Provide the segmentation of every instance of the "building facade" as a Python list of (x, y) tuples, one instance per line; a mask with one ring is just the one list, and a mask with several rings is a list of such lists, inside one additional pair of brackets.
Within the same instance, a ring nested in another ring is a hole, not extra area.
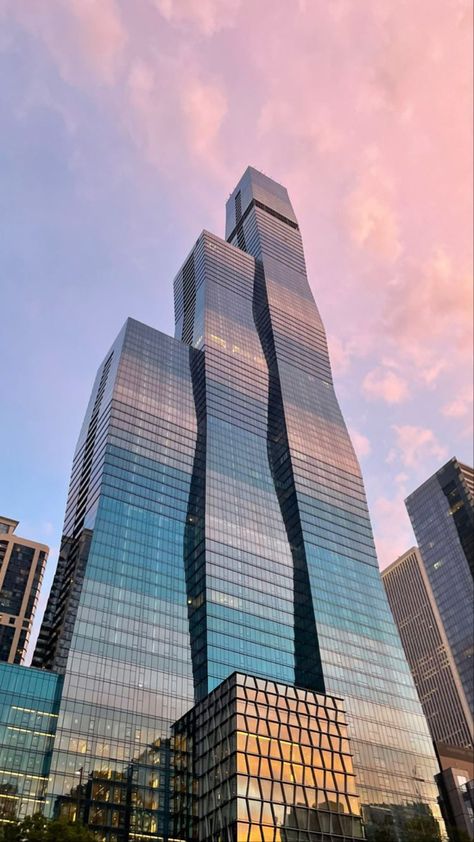
[(24, 661), (44, 570), (49, 550), (45, 545), (19, 537), (15, 532), (19, 522), (0, 515), (0, 661), (19, 664)]
[(421, 556), (451, 652), (469, 707), (472, 719), (474, 715), (474, 476), (473, 469), (460, 463), (454, 457), (407, 498), (406, 504), (420, 551)]
[(441, 771), (436, 777), (440, 794), (440, 803), (443, 816), (448, 827), (458, 830), (467, 835), (470, 839), (474, 839), (474, 756), (472, 750), (461, 749), (441, 743), (436, 743), (436, 752)]
[(363, 817), (369, 833), (372, 823), (422, 809), (439, 817), (433, 776), (437, 770), (427, 727), (380, 579), (361, 473), (334, 391), (324, 329), (307, 280), (299, 227), (285, 188), (249, 167), (227, 204), (227, 241), (203, 231), (175, 280), (176, 337), (172, 339), (129, 318), (99, 370), (75, 454), (59, 563), (34, 659), (35, 666), (53, 669), (65, 677), (51, 768), (50, 794), (56, 810), (81, 817), (108, 839), (173, 839), (174, 738), (172, 726), (235, 672), (344, 700)]
[(47, 791), (51, 757), (58, 715), (62, 681), (61, 677), (53, 673), (7, 663), (0, 663), (0, 825), (43, 811), (48, 807)]
[[(49, 789), (57, 812), (74, 817), (79, 804), (80, 818), (110, 839), (168, 838), (170, 815), (170, 726), (194, 703), (187, 592), (183, 553), (197, 449), (197, 428), (191, 372), (200, 353), (133, 320), (128, 320), (99, 370), (75, 454), (64, 531), (57, 570), (33, 662), (65, 675)], [(81, 775), (80, 798), (77, 791), (79, 771)]]
[(440, 742), (467, 749), (473, 746), (473, 725), (468, 703), (451, 652), (421, 556), (417, 548), (412, 548), (382, 572), (383, 581), (393, 615), (399, 631), (406, 657), (410, 666), (418, 693), (434, 742)]
[(291, 842), (312, 834), (355, 840), (363, 838), (361, 811), (342, 700), (299, 688), (246, 675), (234, 673), (175, 724), (175, 836), (180, 839), (249, 842), (262, 838), (267, 842)]

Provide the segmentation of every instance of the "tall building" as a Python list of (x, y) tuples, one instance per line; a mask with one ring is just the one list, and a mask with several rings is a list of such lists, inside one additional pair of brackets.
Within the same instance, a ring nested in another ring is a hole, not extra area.
[(54, 673), (9, 663), (0, 663), (0, 825), (42, 811), (49, 806), (47, 799), (47, 789), (51, 755), (57, 723), (62, 681), (62, 677)]
[(407, 498), (406, 505), (416, 537), (424, 566), (449, 646), (471, 713), (474, 717), (474, 479), (473, 469), (461, 464), (454, 457)]
[[(52, 802), (64, 812), (77, 813), (108, 839), (178, 839), (172, 822), (177, 738), (182, 756), (189, 722), (202, 729), (202, 716), (221, 717), (214, 699), (234, 691), (233, 704), (247, 716), (247, 733), (270, 751), (272, 727), (285, 728), (278, 769), (252, 754), (245, 819), (236, 818), (234, 778), (229, 779), (229, 808), (217, 809), (222, 793), (216, 781), (230, 765), (209, 772), (206, 793), (196, 809), (209, 811), (208, 839), (220, 838), (226, 821), (225, 839), (318, 840), (321, 827), (336, 835), (337, 822), (325, 824), (314, 814), (314, 776), (325, 758), (310, 757), (313, 802), (296, 774), (297, 726), (309, 735), (308, 710), (321, 708), (319, 747), (329, 738), (323, 786), (335, 790), (331, 811), (348, 809), (346, 782), (335, 780), (336, 763), (344, 764), (339, 720), (334, 712), (342, 696), (365, 823), (391, 821), (395, 833), (401, 816), (419, 811), (439, 817), (433, 776), (437, 770), (427, 726), (381, 583), (361, 473), (334, 391), (324, 329), (308, 283), (299, 228), (285, 188), (249, 167), (227, 204), (227, 241), (203, 231), (175, 280), (176, 335), (173, 339), (129, 318), (99, 369), (75, 454), (60, 558), (33, 664), (56, 670), (65, 678), (50, 780)], [(274, 777), (273, 800), (284, 789), (285, 827), (265, 823), (264, 804)], [(221, 721), (227, 735), (219, 752), (232, 751), (234, 723)], [(250, 805), (258, 785), (260, 807)], [(252, 695), (239, 696), (241, 682)], [(222, 741), (223, 730), (217, 727), (215, 740)], [(208, 764), (218, 756), (209, 748)], [(225, 684), (234, 673), (238, 684)]]
[(462, 748), (473, 747), (473, 725), (469, 707), (445, 633), (428, 578), (418, 548), (412, 548), (383, 571), (382, 577), (392, 612), (399, 631), (405, 653), (408, 660), (433, 740)]
[(441, 771), (436, 777), (440, 795), (440, 807), (447, 826), (451, 828), (455, 828), (467, 835), (469, 839), (474, 839), (474, 755), (472, 750), (461, 749), (438, 742), (435, 747)]
[(45, 565), (49, 550), (45, 545), (19, 537), (15, 532), (19, 522), (0, 515), (0, 661), (19, 664), (24, 661)]

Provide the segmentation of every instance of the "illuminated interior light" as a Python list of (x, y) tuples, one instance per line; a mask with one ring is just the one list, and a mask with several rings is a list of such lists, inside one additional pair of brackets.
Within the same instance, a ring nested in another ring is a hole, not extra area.
[(27, 728), (22, 728), (15, 726), (8, 725), (6, 729), (11, 730), (18, 732), (31, 734), (44, 736), (49, 737), (54, 737), (55, 733), (38, 731)]
[(23, 777), (38, 780), (48, 781), (50, 777), (46, 776), (39, 776), (26, 773), (15, 772), (13, 771), (0, 769), (0, 774), (3, 774), (16, 777)]
[(12, 709), (17, 710), (24, 712), (32, 713), (43, 716), (58, 718), (58, 714), (39, 711), (34, 709), (30, 709), (23, 707), (12, 705)]

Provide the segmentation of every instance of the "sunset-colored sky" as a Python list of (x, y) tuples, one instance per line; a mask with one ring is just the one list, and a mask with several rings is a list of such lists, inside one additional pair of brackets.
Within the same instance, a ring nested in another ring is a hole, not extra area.
[(327, 328), (338, 395), (362, 464), (381, 566), (386, 565), (415, 542), (402, 499), (452, 455), (472, 463), (472, 85), (471, 0), (0, 0), (1, 155), (0, 162), (2, 221), (0, 260), (2, 326), (0, 333), (2, 409), (0, 511), (21, 521), (20, 534), (49, 543), (52, 549), (48, 580), (56, 562), (73, 450), (97, 366), (128, 314), (168, 333), (173, 333), (172, 278), (203, 227), (224, 235), (224, 202), (249, 163), (287, 186), (302, 230), (311, 285)]

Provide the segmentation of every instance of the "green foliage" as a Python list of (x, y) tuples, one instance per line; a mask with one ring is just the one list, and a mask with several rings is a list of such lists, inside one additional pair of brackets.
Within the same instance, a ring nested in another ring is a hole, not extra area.
[(431, 816), (421, 814), (414, 817), (407, 822), (405, 833), (404, 835), (406, 842), (441, 842), (441, 836), (439, 826), (435, 819)]
[[(422, 813), (414, 816), (403, 823), (402, 827), (397, 830), (393, 822), (389, 819), (382, 823), (370, 825), (367, 829), (367, 837), (370, 842), (441, 842), (441, 836), (438, 824), (434, 818), (430, 815)], [(460, 838), (459, 842), (463, 842)]]
[(88, 828), (79, 823), (72, 823), (62, 819), (47, 820), (40, 813), (25, 819), (0, 826), (0, 842), (96, 842), (94, 835)]

